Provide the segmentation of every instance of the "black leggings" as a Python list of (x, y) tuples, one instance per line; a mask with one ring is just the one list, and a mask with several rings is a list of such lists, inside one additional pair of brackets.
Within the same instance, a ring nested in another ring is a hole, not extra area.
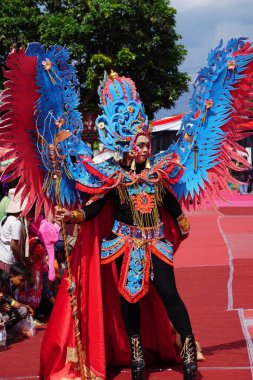
[[(167, 264), (154, 255), (152, 255), (154, 278), (153, 283), (160, 297), (163, 302), (170, 320), (175, 328), (181, 336), (192, 335), (192, 330), (188, 312), (183, 302), (180, 297), (176, 287), (173, 267)], [(129, 336), (140, 334), (140, 321), (139, 302), (131, 304), (121, 296), (121, 307), (124, 321), (128, 335)], [(122, 255), (116, 262), (119, 275), (122, 263)]]

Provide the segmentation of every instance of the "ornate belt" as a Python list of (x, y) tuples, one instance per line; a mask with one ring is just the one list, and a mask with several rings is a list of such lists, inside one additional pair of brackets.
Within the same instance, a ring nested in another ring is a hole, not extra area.
[(117, 220), (115, 220), (112, 231), (116, 235), (121, 236), (125, 238), (128, 237), (133, 239), (137, 239), (145, 241), (156, 239), (160, 240), (160, 239), (164, 238), (164, 226), (162, 222), (157, 225), (159, 226), (151, 227), (146, 227), (142, 228), (134, 226), (131, 226)]

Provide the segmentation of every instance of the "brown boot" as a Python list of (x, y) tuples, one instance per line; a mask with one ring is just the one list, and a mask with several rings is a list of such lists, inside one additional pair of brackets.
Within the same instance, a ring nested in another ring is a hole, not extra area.
[(131, 359), (131, 366), (132, 380), (145, 380), (145, 363), (144, 358), (143, 347), (141, 341), (140, 335), (134, 335), (130, 337), (130, 341)]
[(183, 360), (183, 362), (184, 380), (191, 380), (195, 378), (196, 377), (197, 367), (197, 358), (196, 345), (195, 340), (193, 335), (189, 335), (189, 336), (180, 337), (182, 338), (183, 348), (180, 355)]

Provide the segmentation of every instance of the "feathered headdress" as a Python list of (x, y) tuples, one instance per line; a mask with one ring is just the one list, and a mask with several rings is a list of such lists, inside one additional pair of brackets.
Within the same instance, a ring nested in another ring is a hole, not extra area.
[(118, 152), (121, 157), (124, 152), (129, 152), (132, 150), (132, 146), (135, 136), (139, 134), (148, 134), (149, 125), (148, 124), (148, 118), (144, 111), (144, 107), (136, 90), (134, 82), (130, 78), (120, 77), (116, 72), (112, 72), (109, 76), (105, 73), (104, 79), (101, 83), (98, 90), (102, 111), (103, 109), (103, 114), (96, 119), (96, 125), (99, 135), (101, 141), (107, 149)]

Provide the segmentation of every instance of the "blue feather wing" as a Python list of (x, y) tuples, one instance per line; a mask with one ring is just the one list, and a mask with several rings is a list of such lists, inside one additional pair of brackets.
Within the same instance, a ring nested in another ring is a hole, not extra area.
[[(190, 201), (201, 201), (206, 193), (211, 197), (219, 194), (221, 190), (227, 188), (227, 181), (233, 182), (229, 169), (236, 169), (232, 158), (247, 164), (240, 154), (243, 150), (236, 141), (253, 132), (249, 131), (252, 113), (245, 105), (245, 99), (251, 98), (253, 85), (251, 77), (253, 57), (251, 44), (245, 44), (244, 39), (231, 39), (226, 47), (222, 49), (222, 41), (208, 56), (208, 67), (201, 69), (194, 86), (194, 91), (190, 103), (192, 111), (183, 118), (178, 140), (164, 154), (175, 152), (184, 168), (184, 172), (180, 180), (171, 186), (178, 198), (186, 203)], [(239, 112), (236, 107), (241, 109), (240, 118), (238, 123)], [(249, 86), (246, 90), (245, 85)]]
[(65, 47), (57, 46), (53, 46), (48, 49), (38, 43), (30, 43), (26, 51), (26, 55), (37, 57), (36, 83), (38, 87), (39, 97), (35, 109), (35, 114), (37, 133), (36, 145), (42, 161), (42, 167), (45, 172), (44, 188), (48, 196), (55, 200), (55, 184), (52, 175), (54, 169), (50, 160), (49, 147), (51, 144), (55, 147), (58, 165), (61, 174), (60, 189), (61, 202), (68, 206), (76, 204), (79, 194), (75, 187), (75, 179), (71, 176), (66, 164), (67, 158), (73, 167), (73, 162), (84, 160), (84, 157), (90, 159), (92, 155), (90, 148), (83, 142), (81, 137), (83, 126), (81, 115), (77, 109), (79, 105), (78, 87), (78, 83), (74, 67), (69, 62), (70, 52)]

